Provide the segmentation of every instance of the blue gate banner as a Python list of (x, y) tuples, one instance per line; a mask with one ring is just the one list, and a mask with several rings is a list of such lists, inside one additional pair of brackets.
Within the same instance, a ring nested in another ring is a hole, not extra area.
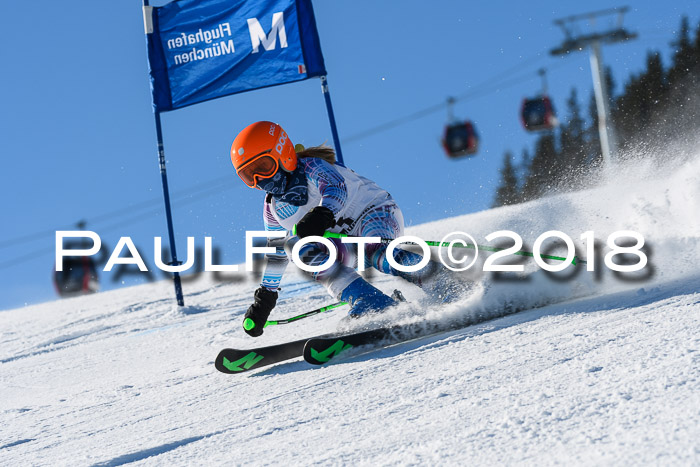
[(153, 103), (156, 112), (168, 111), (228, 95), (302, 80), (326, 74), (312, 7), (311, 0), (177, 0), (160, 7), (143, 6)]

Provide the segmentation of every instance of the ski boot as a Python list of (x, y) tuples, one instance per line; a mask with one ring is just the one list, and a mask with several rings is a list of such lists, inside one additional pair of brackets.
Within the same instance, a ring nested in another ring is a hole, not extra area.
[[(396, 275), (420, 287), (432, 302), (437, 304), (450, 303), (457, 301), (464, 296), (469, 286), (459, 279), (457, 275), (443, 265), (436, 262), (430, 261), (427, 266), (419, 271), (408, 272), (392, 270), (392, 274)], [(399, 264), (406, 265), (413, 265), (418, 263), (423, 258), (419, 255), (405, 250), (395, 250), (394, 257)]]
[(351, 318), (357, 318), (365, 315), (369, 313), (379, 313), (396, 304), (400, 301), (404, 301), (400, 292), (396, 291), (394, 297), (389, 297), (366, 281), (362, 278), (358, 278), (345, 288), (341, 293), (340, 300), (348, 302), (352, 307), (348, 314)]
[(435, 271), (427, 277), (421, 279), (417, 284), (433, 302), (440, 304), (454, 303), (466, 295), (470, 286), (457, 278), (456, 274), (440, 264)]

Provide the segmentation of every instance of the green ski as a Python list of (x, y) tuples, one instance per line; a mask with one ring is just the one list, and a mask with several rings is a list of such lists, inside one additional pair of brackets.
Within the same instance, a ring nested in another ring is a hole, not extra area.
[(283, 361), (301, 357), (303, 353), (304, 344), (309, 339), (303, 339), (270, 346), (251, 349), (234, 349), (228, 348), (221, 350), (215, 360), (215, 368), (221, 372), (229, 374), (238, 374)]
[(335, 336), (324, 336), (307, 339), (303, 351), (304, 359), (309, 363), (316, 365), (323, 365), (344, 352), (356, 347), (380, 347), (428, 335), (440, 330), (439, 326), (427, 323), (422, 323), (417, 325), (393, 326)]

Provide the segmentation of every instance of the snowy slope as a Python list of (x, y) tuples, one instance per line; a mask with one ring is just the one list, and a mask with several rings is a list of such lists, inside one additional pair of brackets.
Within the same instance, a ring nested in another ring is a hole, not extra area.
[[(482, 241), (485, 234), (501, 229), (517, 231), (529, 246), (540, 233), (553, 229), (565, 231), (578, 243), (579, 234), (592, 229), (601, 240), (615, 230), (630, 229), (642, 232), (652, 249), (653, 276), (637, 282), (620, 281), (607, 271), (599, 277), (583, 270), (572, 279), (558, 282), (536, 273), (529, 282), (494, 282), (482, 278), (471, 296), (458, 304), (426, 312), (427, 319), (496, 318), (464, 329), (350, 357), (318, 369), (298, 360), (245, 375), (224, 376), (213, 369), (213, 359), (220, 348), (260, 346), (334, 330), (343, 315), (342, 309), (285, 326), (268, 328), (260, 339), (247, 338), (239, 326), (255, 285), (253, 280), (226, 285), (203, 279), (185, 286), (187, 306), (183, 311), (173, 305), (172, 284), (167, 281), (0, 312), (0, 465), (118, 465), (135, 462), (149, 465), (324, 464), (623, 464), (700, 465), (700, 267), (700, 162), (696, 159), (671, 172), (648, 179), (637, 174), (594, 189), (412, 227), (407, 233), (435, 240), (449, 232), (463, 229)], [(274, 316), (285, 317), (331, 302), (324, 290), (290, 269)], [(393, 319), (420, 309), (421, 291), (396, 279), (376, 276), (372, 280), (385, 291), (400, 286), (410, 302)], [(514, 302), (539, 308), (502, 317), (505, 304)]]

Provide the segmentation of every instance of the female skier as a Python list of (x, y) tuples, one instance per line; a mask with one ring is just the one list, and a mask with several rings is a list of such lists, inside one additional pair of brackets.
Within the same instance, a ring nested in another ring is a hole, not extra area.
[[(370, 180), (343, 166), (335, 165), (335, 152), (324, 145), (296, 151), (286, 132), (277, 124), (265, 120), (251, 124), (238, 134), (231, 147), (231, 159), (236, 172), (246, 185), (267, 192), (263, 207), (263, 220), (266, 231), (287, 231), (287, 237), (280, 239), (268, 239), (268, 245), (276, 249), (275, 254), (268, 254), (261, 285), (254, 293), (254, 302), (244, 315), (256, 324), (252, 329), (243, 329), (254, 338), (263, 334), (263, 328), (277, 300), (280, 282), (288, 261), (284, 246), (296, 223), (296, 235), (300, 238), (315, 235), (322, 236), (327, 231), (346, 234), (350, 236), (396, 238), (403, 234), (404, 223), (401, 211), (390, 195)], [(334, 298), (349, 302), (351, 306), (349, 316), (358, 317), (370, 312), (381, 312), (397, 302), (366, 281), (353, 268), (356, 257), (339, 241), (331, 239), (336, 245), (338, 256), (333, 265), (324, 271), (311, 274), (313, 278), (323, 284)], [(439, 302), (447, 302), (456, 299), (459, 293), (459, 282), (450, 277), (450, 271), (434, 261), (418, 272), (408, 273), (391, 268), (386, 258), (386, 245), (375, 243), (364, 246), (366, 267), (373, 267), (386, 274), (398, 276), (420, 287), (432, 298)], [(312, 266), (325, 263), (329, 254), (322, 244), (310, 243), (303, 246), (299, 256), (304, 263)], [(422, 256), (405, 250), (394, 249), (394, 258), (400, 265), (416, 265), (422, 260)]]

